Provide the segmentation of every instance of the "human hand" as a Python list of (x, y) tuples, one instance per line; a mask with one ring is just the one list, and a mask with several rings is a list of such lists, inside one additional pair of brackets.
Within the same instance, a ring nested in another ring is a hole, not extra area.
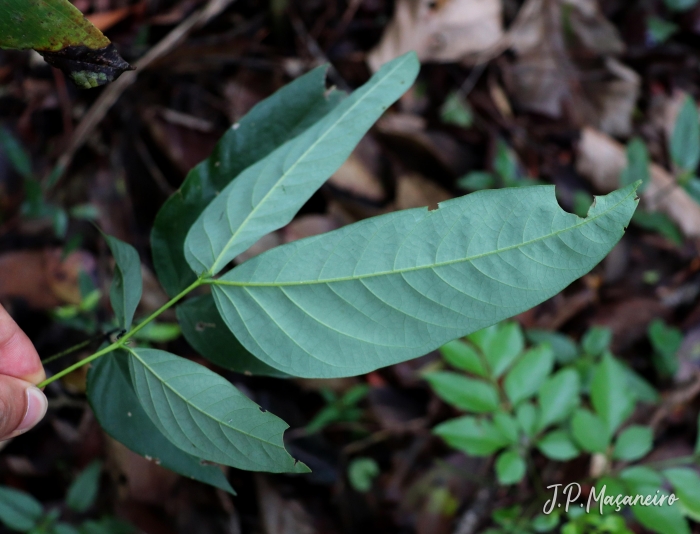
[(0, 441), (20, 435), (35, 426), (45, 415), (48, 404), (46, 397), (35, 385), (45, 380), (45, 373), (39, 357), (32, 343), (2, 306), (0, 304)]

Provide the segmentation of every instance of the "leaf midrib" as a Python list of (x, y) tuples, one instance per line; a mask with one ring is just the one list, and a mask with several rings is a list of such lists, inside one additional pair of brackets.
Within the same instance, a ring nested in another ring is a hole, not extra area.
[(225, 422), (212, 416), (194, 404), (190, 402), (185, 398), (175, 389), (149, 365), (144, 360), (138, 356), (138, 353), (130, 349), (127, 350), (154, 376), (166, 387), (186, 404), (210, 419), (214, 420), (221, 425), (229, 428), (236, 432), (260, 442), (265, 443), (282, 450), (286, 453), (286, 449), (282, 446), (276, 444), (244, 431), (240, 429), (236, 428)]
[[(470, 262), (493, 255), (502, 253), (555, 237), (590, 223), (614, 210), (631, 196), (635, 195), (636, 191), (633, 191), (608, 209), (595, 216), (584, 218), (581, 222), (564, 229), (518, 244), (498, 249), (469, 257), (452, 260), (433, 264), (365, 274), (360, 275), (319, 280), (311, 280), (296, 282), (240, 282), (218, 279), (205, 280), (205, 283), (221, 286), (250, 287), (280, 287), (301, 286), (336, 283), (361, 280), (370, 278), (400, 274), (428, 269), (432, 270), (442, 267), (464, 262)], [(430, 213), (438, 212), (438, 209)]]
[(208, 273), (213, 274), (217, 272), (220, 262), (230, 248), (235, 244), (235, 240), (260, 208), (286, 178), (308, 155), (314, 149), (326, 138), (329, 133), (335, 129), (340, 122), (370, 95), (374, 93), (385, 81), (399, 69), (404, 66), (406, 62), (414, 57), (409, 55), (395, 67), (360, 99), (351, 106), (333, 123), (327, 129), (293, 164), (275, 183), (244, 219), (223, 248), (221, 253), (217, 256)]

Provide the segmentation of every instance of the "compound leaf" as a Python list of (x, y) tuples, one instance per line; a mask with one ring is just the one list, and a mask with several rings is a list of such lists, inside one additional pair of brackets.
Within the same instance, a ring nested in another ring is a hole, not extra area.
[(528, 309), (554, 295), (595, 266), (620, 239), (637, 204), (634, 185), (598, 198), (585, 220), (565, 212), (558, 206), (552, 185), (486, 191), (441, 203), (438, 210), (412, 209), (366, 220), (329, 233), (293, 242), (257, 256), (211, 283), (218, 310), (241, 344), (262, 361), (289, 374), (304, 377), (335, 377), (356, 375), (422, 355), (448, 342)]
[(264, 235), (287, 224), (310, 197), (342, 164), (372, 125), (413, 83), (420, 66), (415, 53), (411, 52), (386, 64), (363, 86), (346, 99), (325, 117), (302, 134), (278, 148), (268, 156), (243, 172), (207, 207), (189, 231), (185, 244), (185, 256), (193, 272), (216, 274), (228, 263)]
[(210, 461), (252, 471), (309, 473), (308, 466), (294, 460), (284, 448), (283, 435), (288, 425), (272, 414), (264, 411), (226, 380), (199, 364), (160, 350), (148, 349), (130, 350), (129, 366), (133, 385), (142, 406), (155, 425), (172, 443), (186, 452)]
[(343, 92), (325, 89), (326, 67), (322, 66), (315, 69), (287, 85), (255, 106), (237, 123), (228, 130), (216, 146), (210, 157), (193, 168), (178, 191), (169, 198), (158, 212), (151, 235), (154, 265), (160, 282), (168, 294), (173, 297), (190, 285), (196, 278), (185, 258), (184, 245), (188, 231), (210, 202), (244, 170), (265, 157), (281, 145), (299, 135), (330, 112), (342, 100)]
[(235, 493), (224, 475), (218, 467), (203, 464), (200, 459), (185, 452), (171, 443), (154, 424), (141, 406), (132, 386), (128, 365), (128, 355), (124, 352), (107, 354), (96, 360), (89, 369), (87, 395), (92, 409), (102, 428), (112, 437), (134, 452), (149, 459), (185, 477), (194, 479), (222, 489), (230, 493)]

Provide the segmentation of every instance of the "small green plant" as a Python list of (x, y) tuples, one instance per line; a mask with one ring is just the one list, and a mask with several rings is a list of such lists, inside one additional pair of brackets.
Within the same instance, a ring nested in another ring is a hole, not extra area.
[(700, 203), (700, 179), (696, 174), (700, 159), (700, 119), (698, 112), (697, 105), (692, 97), (687, 96), (678, 115), (669, 144), (669, 151), (676, 173), (676, 179), (679, 185), (684, 188), (693, 199)]
[[(462, 189), (469, 191), (478, 191), (498, 187), (518, 187), (536, 185), (539, 181), (524, 174), (518, 161), (517, 156), (513, 150), (503, 139), (499, 139), (496, 148), (496, 152), (492, 164), (493, 172), (481, 171), (472, 171), (457, 181), (457, 185)], [(582, 213), (585, 218), (587, 210)], [(590, 207), (590, 203), (586, 207)]]
[(86, 514), (94, 505), (98, 494), (102, 463), (97, 461), (90, 464), (73, 482), (67, 492), (64, 506), (47, 510), (29, 494), (10, 487), (0, 486), (0, 522), (13, 531), (37, 534), (130, 534), (136, 530), (130, 525), (111, 517), (104, 517), (99, 520), (85, 520), (78, 526), (60, 520), (64, 510), (77, 514)]
[[(609, 512), (619, 512), (629, 503), (614, 501), (617, 495), (660, 495), (665, 485), (672, 487), (680, 501), (680, 506), (631, 507), (635, 518), (646, 527), (661, 534), (690, 532), (684, 516), (695, 520), (700, 502), (700, 478), (690, 466), (698, 461), (697, 455), (677, 460), (678, 467), (663, 469), (664, 465), (640, 464), (653, 448), (653, 431), (649, 426), (626, 423), (640, 402), (653, 403), (659, 398), (652, 386), (610, 353), (611, 331), (595, 326), (584, 335), (579, 346), (561, 335), (535, 331), (527, 336), (533, 345), (527, 347), (525, 335), (517, 323), (502, 323), (447, 344), (440, 349), (446, 363), (455, 370), (431, 370), (424, 375), (434, 392), (448, 404), (468, 414), (439, 424), (433, 431), (449, 445), (472, 456), (495, 456), (494, 468), (498, 483), (504, 486), (520, 484), (528, 472), (533, 476), (532, 484), (541, 489), (555, 487), (536, 473), (544, 471), (534, 463), (539, 453), (551, 462), (570, 462), (584, 455), (591, 456), (590, 482), (594, 487), (593, 513), (607, 513), (605, 518), (570, 518), (562, 532), (628, 532)], [(543, 505), (545, 518), (517, 508), (500, 511), (493, 519), (501, 526), (494, 532), (553, 531), (564, 517), (553, 503), (549, 510)], [(577, 498), (571, 500), (577, 509), (580, 502)]]
[[(184, 338), (204, 357), (231, 371), (281, 377), (329, 378), (356, 375), (423, 355), (451, 340), (489, 326), (544, 301), (593, 268), (620, 239), (637, 205), (636, 184), (599, 198), (585, 219), (565, 212), (557, 204), (552, 185), (484, 191), (442, 203), (438, 210), (413, 209), (369, 219), (332, 232), (280, 246), (230, 269), (233, 260), (263, 236), (288, 224), (314, 193), (337, 170), (371, 126), (413, 83), (420, 67), (415, 54), (409, 53), (385, 65), (362, 87), (349, 96), (325, 88), (325, 67), (317, 68), (265, 100), (228, 131), (208, 159), (192, 169), (181, 188), (160, 209), (150, 239), (159, 280), (171, 299), (153, 314), (133, 324), (142, 289), (140, 258), (134, 247), (105, 235), (116, 264), (110, 298), (118, 331), (109, 344), (40, 384), (46, 385), (91, 362), (87, 386), (88, 399), (99, 422), (110, 435), (134, 451), (184, 475), (233, 492), (227, 480), (213, 462), (253, 471), (304, 473), (309, 469), (289, 455), (282, 440), (287, 424), (246, 397), (228, 381), (206, 367), (167, 352), (135, 344), (165, 310), (175, 307)], [(502, 467), (513, 477), (519, 458)], [(499, 168), (512, 167), (503, 157)]]
[(330, 424), (335, 423), (354, 423), (360, 420), (364, 412), (361, 408), (357, 406), (366, 396), (370, 389), (368, 385), (364, 384), (359, 384), (353, 387), (340, 397), (330, 389), (322, 389), (321, 393), (327, 404), (309, 423), (306, 427), (306, 432), (310, 434), (318, 432)]
[(32, 219), (42, 219), (51, 220), (56, 236), (60, 238), (65, 238), (69, 220), (71, 217), (77, 220), (94, 220), (98, 215), (94, 207), (89, 205), (78, 205), (66, 210), (56, 204), (46, 203), (43, 186), (35, 176), (32, 167), (31, 158), (18, 139), (4, 128), (0, 128), (0, 146), (8, 157), (10, 163), (15, 171), (23, 179), (25, 194), (25, 200), (21, 208), (23, 216)]

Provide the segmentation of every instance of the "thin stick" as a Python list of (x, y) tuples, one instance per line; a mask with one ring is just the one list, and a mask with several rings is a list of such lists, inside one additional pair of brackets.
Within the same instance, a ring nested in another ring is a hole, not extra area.
[[(70, 164), (75, 154), (91, 135), (93, 131), (127, 88), (136, 81), (139, 71), (131, 71), (123, 74), (115, 81), (106, 87), (76, 128), (64, 152), (58, 160), (55, 167), (46, 183), (46, 189), (50, 190), (58, 183)], [(204, 8), (192, 14), (176, 27), (139, 60), (135, 64), (136, 70), (143, 71), (183, 42), (192, 31), (204, 25), (228, 7), (234, 0), (210, 0)]]

